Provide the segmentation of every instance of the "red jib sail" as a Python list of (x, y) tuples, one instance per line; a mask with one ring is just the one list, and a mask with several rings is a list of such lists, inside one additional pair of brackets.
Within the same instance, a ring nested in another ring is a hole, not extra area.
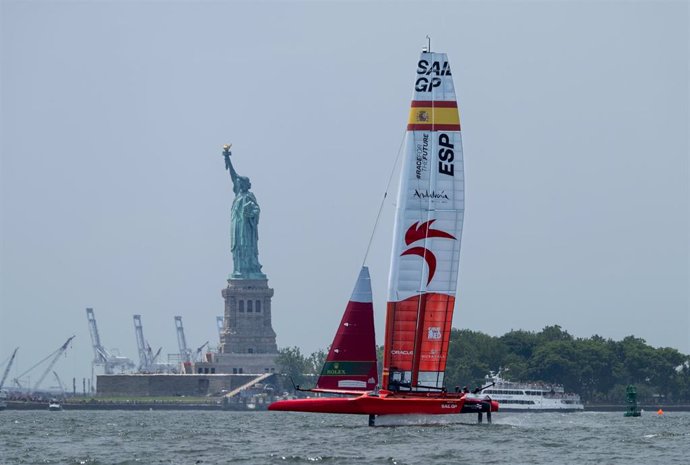
[(362, 267), (351, 297), (348, 303), (324, 364), (322, 371), (317, 383), (316, 389), (358, 391), (369, 391), (375, 388), (378, 382), (372, 297), (370, 278), (367, 267)]
[(415, 89), (407, 129), (405, 154), (397, 203), (389, 284), (382, 388), (394, 390), (423, 390), (427, 388), (440, 389), (443, 385), (458, 276), (458, 267), (464, 208), (464, 176), (459, 114), (450, 67), (446, 54), (422, 52), (416, 71)]

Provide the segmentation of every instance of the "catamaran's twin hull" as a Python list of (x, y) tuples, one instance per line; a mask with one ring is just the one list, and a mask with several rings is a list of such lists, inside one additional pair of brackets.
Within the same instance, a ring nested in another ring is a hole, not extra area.
[(375, 415), (393, 415), (416, 414), (427, 415), (454, 414), (478, 412), (494, 412), (498, 410), (498, 403), (494, 401), (475, 399), (467, 399), (463, 396), (443, 395), (424, 397), (399, 394), (372, 394), (366, 393), (357, 397), (333, 398), (312, 398), (277, 401), (269, 405), (269, 410), (320, 413)]

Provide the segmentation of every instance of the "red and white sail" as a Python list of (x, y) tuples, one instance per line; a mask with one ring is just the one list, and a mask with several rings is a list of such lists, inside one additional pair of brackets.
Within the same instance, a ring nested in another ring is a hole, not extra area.
[(369, 391), (375, 388), (378, 382), (375, 341), (375, 334), (371, 285), (368, 267), (362, 267), (349, 302), (348, 303), (333, 341), (316, 386), (316, 390), (326, 390)]
[(449, 62), (445, 53), (423, 52), (417, 64), (414, 95), (410, 111), (395, 222), (389, 284), (382, 387), (392, 389), (401, 387), (422, 390), (426, 387), (439, 388), (443, 385), (458, 277), (458, 268), (464, 209), (464, 173), (459, 114)]

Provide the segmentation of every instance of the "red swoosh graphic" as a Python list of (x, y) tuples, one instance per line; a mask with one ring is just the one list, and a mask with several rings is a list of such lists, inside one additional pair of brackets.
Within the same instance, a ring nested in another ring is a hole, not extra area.
[(436, 258), (434, 254), (426, 248), (422, 247), (413, 247), (406, 250), (400, 255), (417, 255), (425, 259), (426, 262), (429, 269), (429, 275), (428, 279), (427, 286), (433, 278), (436, 268)]
[(421, 222), (413, 223), (407, 231), (405, 235), (405, 241), (407, 245), (422, 239), (433, 237), (446, 238), (455, 240), (456, 238), (450, 234), (444, 231), (435, 229), (431, 229), (431, 225), (436, 221), (435, 219), (419, 224)]

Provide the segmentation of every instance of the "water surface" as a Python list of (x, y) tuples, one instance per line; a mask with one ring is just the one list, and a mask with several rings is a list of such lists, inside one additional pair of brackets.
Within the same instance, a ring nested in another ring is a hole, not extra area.
[(661, 417), (646, 411), (641, 418), (624, 418), (622, 413), (494, 413), (494, 423), (477, 425), (475, 415), (442, 416), (443, 424), (424, 424), (424, 419), (385, 421), (397, 426), (368, 427), (365, 416), (325, 415), (281, 412), (113, 411), (7, 411), (0, 412), (0, 464), (286, 464), (317, 463), (340, 464), (538, 464), (688, 464), (690, 455), (690, 412), (670, 412)]

